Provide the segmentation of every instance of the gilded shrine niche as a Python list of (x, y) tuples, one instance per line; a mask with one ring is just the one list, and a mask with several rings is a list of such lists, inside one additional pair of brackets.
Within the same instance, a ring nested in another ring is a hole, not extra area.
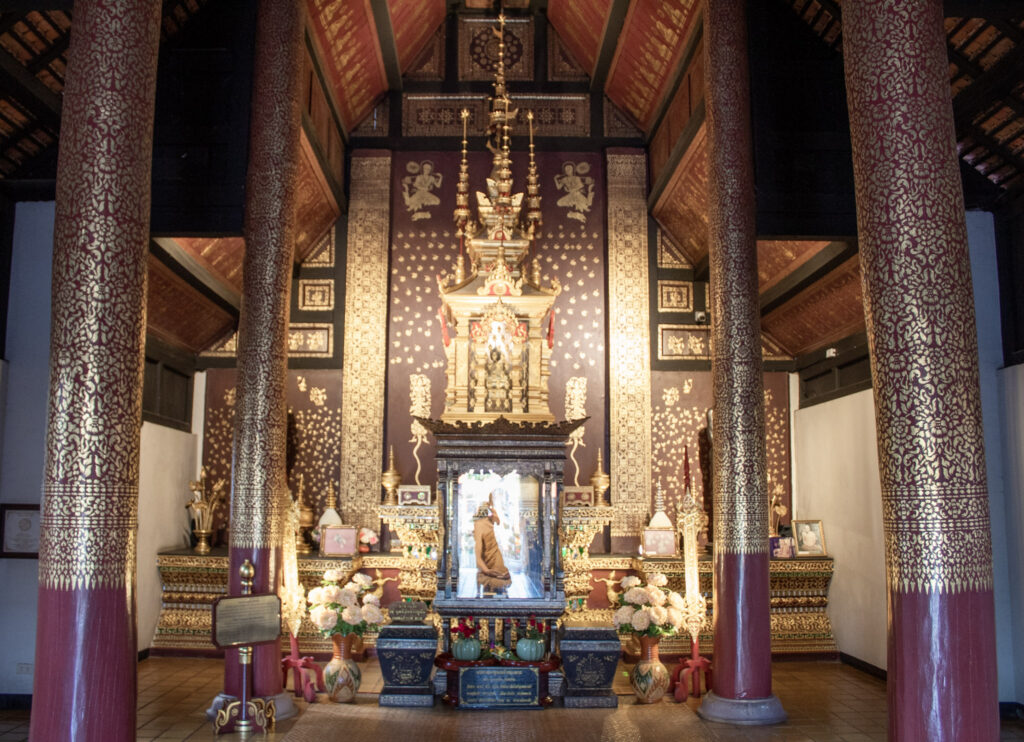
[[(546, 288), (524, 276), (514, 243), (509, 253), (500, 248), (491, 255), (486, 254), (492, 245), (480, 244), (491, 240), (472, 240), (469, 251), (474, 267), (472, 276), (460, 283), (441, 288), (442, 302), (456, 331), (446, 347), (447, 375), (444, 421), (490, 421), (502, 416), (512, 420), (552, 422), (554, 418), (549, 409), (548, 383), (551, 348), (548, 341), (551, 307), (560, 290), (556, 283)], [(516, 267), (509, 267), (510, 259)]]

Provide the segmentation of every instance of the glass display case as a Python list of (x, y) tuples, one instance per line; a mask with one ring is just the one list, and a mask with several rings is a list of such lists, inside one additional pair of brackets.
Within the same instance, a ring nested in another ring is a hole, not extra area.
[(488, 423), (451, 423), (417, 418), (437, 439), (438, 495), (443, 532), (434, 609), (444, 621), (472, 615), (484, 621), (492, 638), (508, 630), (509, 619), (558, 619), (565, 609), (564, 574), (559, 537), (559, 502), (568, 435), (585, 420), (559, 423), (514, 423), (504, 418)]

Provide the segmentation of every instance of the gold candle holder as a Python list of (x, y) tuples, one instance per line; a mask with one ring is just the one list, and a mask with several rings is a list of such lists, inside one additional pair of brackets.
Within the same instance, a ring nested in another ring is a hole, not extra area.
[(208, 554), (211, 550), (210, 538), (213, 534), (213, 522), (214, 512), (223, 499), (223, 491), (226, 483), (224, 479), (219, 479), (210, 488), (207, 478), (207, 469), (203, 466), (199, 480), (190, 482), (190, 489), (192, 493), (192, 499), (185, 505), (191, 512), (191, 517), (194, 522), (193, 533), (197, 540), (194, 551), (199, 554)]
[(604, 496), (610, 485), (610, 476), (603, 470), (603, 457), (602, 448), (598, 447), (597, 456), (596, 470), (590, 481), (590, 483), (594, 490), (594, 497), (595, 503), (599, 506), (607, 506)]
[(383, 472), (381, 478), (381, 483), (387, 494), (386, 501), (386, 505), (397, 505), (397, 489), (401, 482), (401, 477), (395, 465), (393, 446), (389, 446), (388, 469)]

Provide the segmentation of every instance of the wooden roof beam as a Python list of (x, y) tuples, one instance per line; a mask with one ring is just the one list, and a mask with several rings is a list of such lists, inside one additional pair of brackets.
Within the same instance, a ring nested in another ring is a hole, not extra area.
[(1019, 0), (943, 0), (944, 13), (945, 17), (967, 17), (987, 19), (1010, 18), (1021, 18), (1021, 6)]
[(0, 86), (12, 92), (15, 100), (34, 115), (45, 125), (55, 132), (59, 130), (60, 124), (62, 100), (26, 69), (15, 57), (5, 50), (0, 49), (0, 82)]
[(3, 4), (4, 11), (27, 13), (34, 11), (57, 11), (72, 12), (73, 0), (5, 0)]
[(393, 91), (402, 91), (402, 72), (400, 66), (396, 39), (387, 2), (374, 2), (369, 4), (371, 6), (384, 68), (389, 89)]
[[(1010, 51), (958, 93), (953, 100), (955, 124), (958, 132), (970, 126), (976, 116), (994, 105), (1003, 105), (1002, 99), (1010, 96), (1012, 90), (1024, 76), (1024, 44), (1018, 44)], [(1016, 112), (1022, 114), (1019, 103)]]
[(612, 62), (614, 57), (629, 5), (629, 0), (613, 0), (603, 31), (601, 41), (594, 68), (591, 72), (591, 82), (590, 89), (592, 93), (603, 93), (604, 88)]

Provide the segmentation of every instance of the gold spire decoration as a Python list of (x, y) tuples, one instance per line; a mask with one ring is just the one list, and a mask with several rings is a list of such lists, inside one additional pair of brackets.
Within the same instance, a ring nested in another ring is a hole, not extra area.
[(471, 213), (468, 153), (469, 110), (462, 110), (463, 138), (453, 217), (460, 248), (452, 273), (439, 281), (442, 314), (455, 329), (455, 337), (445, 344), (447, 367), (446, 403), (442, 421), (487, 422), (503, 416), (514, 422), (553, 422), (548, 403), (548, 383), (554, 334), (552, 307), (562, 288), (555, 279), (545, 286), (533, 244), (540, 234), (540, 189), (533, 136), (533, 114), (527, 113), (530, 135), (530, 157), (526, 191), (515, 193), (512, 172), (511, 141), (519, 110), (512, 103), (505, 80), (505, 16), (502, 11), (493, 32), (497, 40), (497, 60), (486, 125), (486, 146), (492, 157), (484, 188), (476, 191), (476, 214)]
[(529, 162), (527, 180), (527, 210), (525, 220), (529, 239), (533, 242), (539, 234), (539, 229), (542, 224), (542, 216), (540, 206), (541, 202), (538, 171), (535, 156), (534, 130), (533, 125), (534, 115), (532, 110), (527, 112), (527, 118), (529, 129)]

